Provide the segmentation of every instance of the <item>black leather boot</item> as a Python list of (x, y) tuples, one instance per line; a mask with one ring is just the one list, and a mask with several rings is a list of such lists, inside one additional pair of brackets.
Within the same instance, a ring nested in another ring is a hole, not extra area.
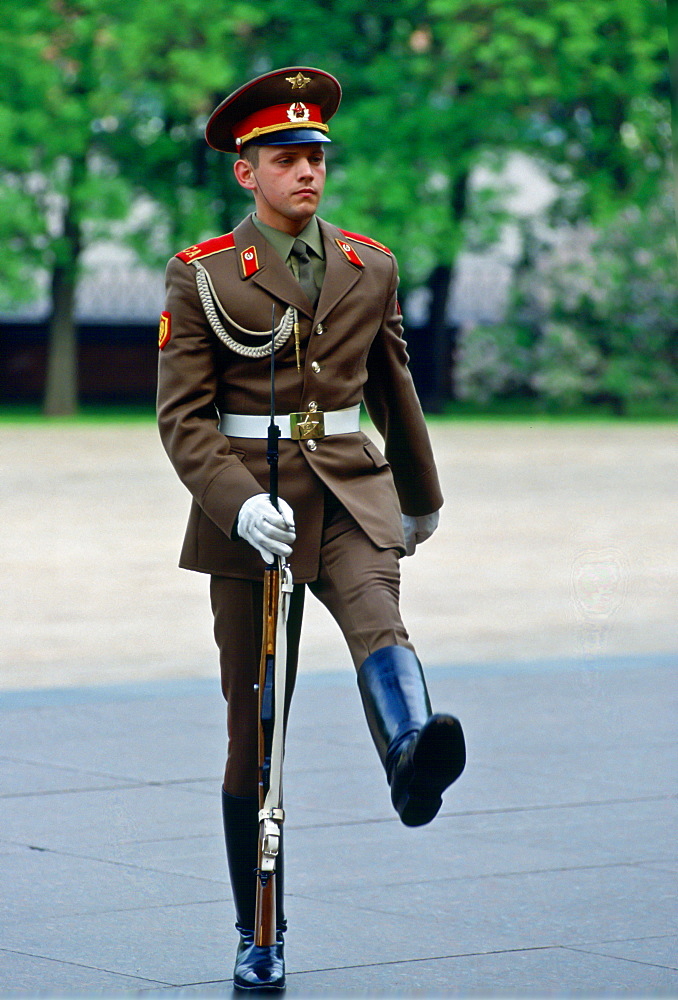
[(236, 913), (236, 928), (240, 935), (233, 976), (234, 988), (241, 990), (279, 991), (285, 988), (285, 974), (283, 934), (286, 929), (284, 910), (284, 878), (282, 832), (276, 868), (276, 944), (269, 946), (256, 946), (254, 937), (259, 828), (257, 799), (232, 796), (222, 788), (222, 806), (227, 857)]
[(359, 668), (357, 680), (371, 735), (387, 774), (393, 805), (406, 826), (418, 826), (430, 822), (441, 808), (443, 791), (462, 774), (466, 761), (465, 741), (460, 723), (453, 716), (442, 714), (433, 715), (421, 665), (415, 654), (406, 647), (392, 646), (376, 650)]

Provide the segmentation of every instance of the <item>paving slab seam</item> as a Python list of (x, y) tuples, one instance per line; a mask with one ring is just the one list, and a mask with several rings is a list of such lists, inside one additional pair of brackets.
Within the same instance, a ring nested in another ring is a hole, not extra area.
[(37, 791), (15, 792), (0, 793), (0, 800), (5, 799), (23, 798), (103, 792), (126, 790), (133, 790), (151, 787), (169, 787), (184, 784), (190, 784), (196, 781), (214, 781), (216, 787), (219, 783), (219, 778), (210, 779), (198, 778), (192, 778), (162, 781), (141, 781), (137, 779), (127, 779), (110, 777), (111, 781), (117, 783), (104, 786), (90, 786), (79, 788), (46, 789)]
[[(179, 984), (171, 983), (166, 985), (160, 984), (155, 987), (143, 988), (138, 990), (136, 995), (145, 995), (162, 990), (166, 992), (169, 989), (181, 990), (201, 987), (232, 986), (233, 982), (232, 978), (227, 979), (220, 979), (216, 980), (183, 982)], [(252, 995), (257, 996), (256, 992)]]
[[(678, 799), (678, 793), (667, 793), (648, 796), (641, 796), (630, 798), (618, 798), (548, 804), (536, 804), (528, 806), (515, 806), (453, 811), (440, 811), (437, 816), (437, 820), (494, 815), (504, 815), (570, 809), (606, 807), (613, 805), (633, 805), (654, 802), (672, 801)], [(384, 816), (356, 819), (344, 819), (331, 822), (320, 823), (314, 822), (308, 824), (288, 822), (287, 826), (289, 830), (327, 829), (378, 824), (397, 824), (401, 821), (395, 816)]]
[(653, 962), (640, 960), (618, 955), (612, 955), (606, 952), (596, 950), (589, 948), (575, 947), (563, 945), (562, 949), (578, 953), (589, 954), (607, 958), (611, 958), (620, 961), (672, 971), (678, 972), (678, 965), (668, 965), (658, 962)]
[(672, 931), (665, 934), (648, 934), (639, 936), (627, 937), (628, 936), (621, 937), (574, 941), (569, 942), (563, 947), (574, 948), (585, 947), (593, 944), (598, 945), (610, 945), (624, 943), (635, 943), (655, 941), (661, 941), (676, 938), (676, 932)]
[(492, 949), (485, 951), (455, 952), (448, 954), (413, 958), (378, 962), (369, 962), (352, 965), (331, 966), (288, 972), (287, 978), (300, 977), (310, 974), (353, 970), (385, 968), (459, 959), (484, 957), (502, 955), (543, 952), (558, 950), (563, 950), (562, 945), (552, 944), (500, 949)]
[[(160, 875), (176, 875), (177, 873), (170, 870), (166, 870), (135, 863), (119, 861), (113, 859), (67, 851), (61, 849), (45, 847), (9, 840), (4, 843), (34, 851), (78, 860), (91, 862), (112, 867)], [(212, 878), (194, 874), (182, 874), (178, 877), (198, 882), (206, 882), (210, 884), (226, 884), (226, 879)], [(221, 898), (213, 902), (224, 902)], [(184, 905), (182, 904), (166, 904), (170, 905)], [(230, 900), (230, 895), (225, 899)], [(129, 843), (137, 843), (133, 841)]]
[(230, 896), (221, 898), (192, 901), (149, 903), (142, 905), (116, 908), (112, 907), (79, 911), (71, 910), (62, 916), (56, 915), (49, 915), (50, 925), (56, 925), (63, 920), (70, 923), (71, 920), (76, 919), (115, 914), (125, 914), (142, 913), (157, 910), (167, 911), (178, 910), (186, 907), (221, 906), (229, 909), (232, 904), (232, 900)]
[[(32, 958), (62, 966), (84, 969), (89, 971), (103, 973), (120, 978), (122, 980), (131, 980), (133, 984), (146, 983), (157, 985), (158, 988), (174, 986), (173, 983), (155, 979), (149, 979), (142, 975), (134, 976), (124, 973), (104, 968), (62, 959), (57, 959), (50, 956), (32, 952), (23, 951), (16, 949), (0, 948), (0, 953), (8, 955), (15, 955), (28, 958)], [(38, 991), (45, 995), (43, 990)]]
[(80, 788), (46, 789), (38, 791), (18, 792), (9, 792), (0, 794), (0, 800), (52, 797), (63, 795), (68, 795), (85, 794), (95, 792), (106, 792), (132, 790), (147, 787), (147, 783), (132, 783), (122, 782), (119, 784), (104, 786), (91, 786)]
[[(196, 783), (219, 782), (220, 778), (216, 775), (203, 776), (194, 776), (183, 778), (151, 779), (145, 779), (135, 776), (123, 775), (107, 772), (93, 771), (73, 765), (56, 765), (43, 759), (36, 760), (28, 758), (16, 758), (2, 754), (0, 758), (0, 762), (4, 763), (38, 767), (42, 769), (54, 772), (61, 771), (85, 777), (104, 779), (114, 782), (119, 782), (132, 787), (160, 787)], [(58, 794), (73, 791), (86, 791), (107, 790), (108, 786), (102, 788), (72, 789), (59, 789), (55, 791), (43, 791), (20, 793), (0, 793), (0, 798), (13, 797), (18, 794), (25, 795)]]
[[(415, 878), (398, 881), (380, 881), (380, 885), (385, 889), (401, 887), (410, 885), (424, 887), (428, 885), (441, 885), (450, 883), (502, 879), (521, 878), (525, 876), (572, 873), (594, 871), (623, 869), (627, 868), (632, 869), (657, 862), (650, 859), (643, 861), (618, 861), (585, 865), (567, 865), (533, 869), (529, 868), (510, 871), (496, 871), (471, 874), (438, 876), (434, 878)], [(343, 893), (344, 887), (334, 889), (326, 887), (323, 892), (328, 895), (336, 892)], [(315, 898), (298, 894), (298, 898)], [(288, 890), (288, 895), (296, 895), (293, 890)]]

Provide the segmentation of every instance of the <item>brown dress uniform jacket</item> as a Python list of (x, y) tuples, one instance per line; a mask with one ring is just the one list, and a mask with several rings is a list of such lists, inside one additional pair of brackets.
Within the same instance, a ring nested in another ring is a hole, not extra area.
[[(278, 414), (307, 410), (313, 401), (323, 412), (343, 409), (362, 402), (384, 440), (384, 454), (361, 432), (332, 435), (319, 440), (314, 451), (304, 441), (280, 440), (279, 494), (294, 509), (297, 535), (291, 562), (295, 582), (310, 582), (317, 577), (326, 487), (341, 501), (377, 547), (403, 549), (401, 512), (419, 516), (437, 510), (443, 502), (427, 430), (409, 371), (396, 292), (398, 281), (396, 261), (387, 249), (363, 237), (352, 236), (319, 219), (326, 255), (326, 275), (315, 311), (288, 267), (248, 217), (232, 234), (186, 250), (167, 264), (165, 330), (159, 358), (158, 411), (160, 434), (171, 461), (193, 499), (180, 562), (182, 567), (217, 575), (255, 580), (263, 578), (263, 559), (247, 542), (231, 539), (239, 508), (247, 498), (268, 490), (267, 440), (226, 437), (218, 430), (219, 413), (270, 414), (270, 356), (255, 360), (233, 352), (213, 331), (197, 292), (195, 258), (209, 274), (214, 297), (229, 317), (246, 330), (270, 331), (272, 302), (276, 304), (276, 323), (288, 305), (297, 307), (300, 323), (302, 371), (297, 370), (293, 335), (275, 354), (275, 406)], [(219, 314), (223, 325), (240, 343), (254, 343)]]

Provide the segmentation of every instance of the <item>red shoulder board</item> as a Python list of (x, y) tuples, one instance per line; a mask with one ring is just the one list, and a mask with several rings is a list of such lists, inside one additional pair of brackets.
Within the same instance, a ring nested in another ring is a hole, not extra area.
[(235, 242), (232, 232), (189, 247), (176, 254), (177, 257), (188, 263), (196, 259), (203, 258), (225, 250), (230, 250), (235, 248)]
[(347, 238), (365, 245), (372, 247), (392, 256), (390, 249), (381, 243), (368, 237), (342, 230), (339, 231)]

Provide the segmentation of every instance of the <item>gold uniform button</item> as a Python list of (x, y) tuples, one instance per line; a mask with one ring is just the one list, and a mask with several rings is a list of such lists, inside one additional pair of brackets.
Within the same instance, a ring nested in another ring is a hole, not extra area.
[(317, 374), (321, 371), (321, 366), (317, 361), (313, 361), (311, 365), (311, 368), (314, 373)]
[(312, 451), (312, 452), (316, 450), (317, 446), (316, 441), (311, 439), (311, 440), (306, 441), (308, 450)]

